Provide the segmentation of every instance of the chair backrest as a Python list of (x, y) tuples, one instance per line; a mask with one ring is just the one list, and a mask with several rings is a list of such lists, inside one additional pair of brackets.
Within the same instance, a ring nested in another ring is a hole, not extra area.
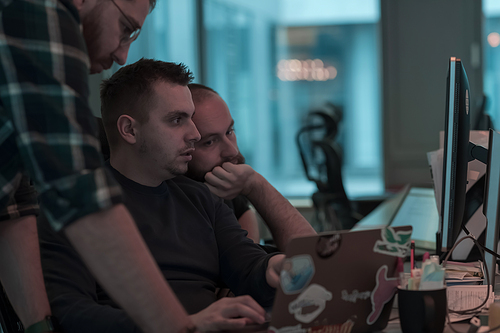
[(316, 183), (318, 190), (312, 197), (316, 212), (316, 216), (320, 231), (350, 229), (357, 221), (352, 210), (351, 205), (344, 188), (342, 179), (343, 151), (337, 139), (342, 118), (342, 109), (328, 102), (323, 108), (313, 110), (308, 114), (304, 125), (299, 131), (296, 137), (296, 141), (307, 178)]
[(0, 283), (0, 322), (1, 328), (3, 333), (15, 333), (24, 332), (24, 328), (21, 322), (13, 308), (8, 298), (2, 285)]

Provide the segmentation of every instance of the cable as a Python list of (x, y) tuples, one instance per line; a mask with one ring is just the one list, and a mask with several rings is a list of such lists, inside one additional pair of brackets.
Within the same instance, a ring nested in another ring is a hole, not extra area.
[[(497, 253), (489, 249), (483, 245), (478, 243), (477, 242), (478, 247), (483, 249), (485, 251), (494, 256), (498, 259), (500, 259), (500, 255)], [(465, 224), (461, 224), (463, 225), (461, 226), (463, 230), (466, 234), (467, 235), (471, 235), (475, 238), (466, 227)]]

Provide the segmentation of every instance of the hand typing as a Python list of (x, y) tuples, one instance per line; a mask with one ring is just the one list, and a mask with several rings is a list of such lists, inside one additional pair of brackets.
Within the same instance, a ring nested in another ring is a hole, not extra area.
[(238, 297), (229, 297), (223, 298), (215, 302), (203, 310), (195, 314), (190, 316), (191, 320), (198, 330), (202, 332), (226, 330), (238, 329), (243, 327), (248, 324), (255, 323), (262, 324), (265, 320), (265, 311), (251, 296), (240, 296)]

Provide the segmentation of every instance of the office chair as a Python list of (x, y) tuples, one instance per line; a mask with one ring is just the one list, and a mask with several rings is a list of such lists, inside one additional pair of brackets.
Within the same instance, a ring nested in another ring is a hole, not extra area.
[(296, 136), (296, 141), (307, 178), (316, 183), (318, 191), (313, 194), (312, 198), (315, 209), (315, 224), (318, 231), (324, 231), (350, 229), (361, 219), (360, 215), (353, 211), (343, 185), (342, 174), (342, 159), (343, 155), (342, 148), (336, 140), (343, 114), (339, 107), (331, 103), (325, 103), (323, 107), (310, 111), (306, 117), (305, 126), (300, 129)]
[(3, 333), (13, 333), (24, 332), (24, 328), (20, 320), (14, 310), (7, 296), (3, 287), (0, 282), (0, 321), (1, 329)]

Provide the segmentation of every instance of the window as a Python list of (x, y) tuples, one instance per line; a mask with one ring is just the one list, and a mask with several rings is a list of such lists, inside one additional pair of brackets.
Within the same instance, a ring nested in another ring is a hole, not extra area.
[(484, 47), (484, 90), (487, 97), (487, 105), (486, 112), (491, 116), (494, 125), (497, 130), (500, 129), (500, 2), (493, 0), (483, 0), (483, 11), (485, 16), (483, 33), (486, 35), (483, 43)]
[[(195, 77), (199, 77), (196, 18), (196, 0), (173, 1), (169, 0), (158, 0), (155, 9), (148, 15), (137, 40), (131, 44), (127, 60), (127, 64), (131, 64), (142, 58), (153, 58), (159, 60), (174, 62), (181, 62), (187, 65), (190, 70), (194, 73)], [(120, 67), (115, 64), (111, 70), (113, 73)]]
[(203, 26), (205, 38), (205, 55), (203, 65), (206, 70), (205, 83), (216, 90), (226, 100), (233, 116), (240, 149), (250, 164), (286, 196), (310, 196), (316, 189), (315, 184), (306, 179), (295, 138), (308, 112), (329, 102), (342, 107), (344, 115), (343, 128), (338, 138), (344, 152), (344, 182), (348, 195), (383, 193), (380, 106), (380, 85), (378, 37), (379, 4), (376, 0), (336, 1), (309, 1), (283, 0), (251, 4), (247, 1), (225, 0), (204, 0), (203, 5)]

